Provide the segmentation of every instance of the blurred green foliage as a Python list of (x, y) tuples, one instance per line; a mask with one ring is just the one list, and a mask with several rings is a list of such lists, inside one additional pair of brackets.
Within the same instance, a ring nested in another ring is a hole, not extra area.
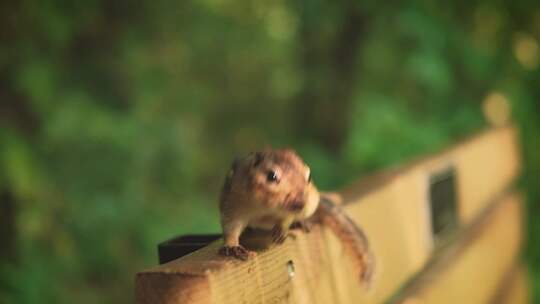
[(0, 272), (0, 303), (115, 303), (132, 301), (133, 273), (156, 262), (155, 244), (176, 234), (219, 231), (216, 201), (222, 179), (233, 156), (265, 145), (290, 146), (298, 150), (311, 166), (316, 181), (323, 189), (335, 188), (374, 170), (398, 164), (443, 147), (485, 126), (481, 102), (492, 92), (501, 92), (511, 103), (514, 119), (521, 128), (525, 165), (523, 183), (529, 198), (529, 242), (527, 251), (536, 299), (540, 299), (540, 184), (540, 81), (538, 40), (540, 36), (540, 4), (534, 1), (409, 1), (394, 3), (375, 1), (267, 0), (229, 1), (217, 0), (177, 1), (35, 1), (25, 0), (0, 3), (0, 234), (3, 250)]

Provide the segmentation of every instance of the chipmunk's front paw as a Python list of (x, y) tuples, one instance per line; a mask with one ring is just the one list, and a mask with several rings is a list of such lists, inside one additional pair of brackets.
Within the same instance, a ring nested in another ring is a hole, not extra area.
[(219, 251), (220, 256), (221, 255), (234, 257), (241, 260), (248, 260), (250, 257), (255, 255), (255, 252), (250, 251), (248, 250), (244, 247), (240, 245), (234, 246), (230, 246), (224, 245), (226, 246), (221, 247)]

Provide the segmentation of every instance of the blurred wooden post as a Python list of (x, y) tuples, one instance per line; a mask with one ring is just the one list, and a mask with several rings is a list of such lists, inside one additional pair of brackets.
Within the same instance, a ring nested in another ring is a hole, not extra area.
[[(482, 303), (495, 298), (504, 281), (510, 290), (503, 297), (526, 301), (526, 289), (518, 259), (522, 237), (522, 198), (510, 188), (519, 173), (520, 163), (516, 131), (513, 127), (502, 127), (487, 131), (436, 155), (414, 162), (409, 165), (363, 179), (341, 191), (346, 204), (345, 209), (367, 234), (377, 260), (377, 267), (372, 287), (365, 289), (349, 270), (351, 265), (340, 244), (329, 230), (319, 227), (284, 244), (258, 253), (257, 257), (245, 262), (236, 261), (218, 256), (217, 251), (221, 244), (221, 239), (180, 259), (140, 272), (136, 275), (135, 290), (137, 303), (380, 303), (385, 301), (415, 303), (456, 303), (474, 299)], [(442, 199), (452, 196), (447, 202), (439, 202), (442, 192)]]

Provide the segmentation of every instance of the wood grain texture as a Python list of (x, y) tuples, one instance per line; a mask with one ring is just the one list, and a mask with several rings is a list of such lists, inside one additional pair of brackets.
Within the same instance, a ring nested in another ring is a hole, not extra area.
[(497, 304), (524, 304), (531, 303), (531, 299), (529, 293), (529, 282), (528, 273), (526, 269), (522, 264), (518, 264), (513, 270), (510, 274), (509, 280), (505, 283), (503, 292), (499, 298), (495, 298), (492, 303)]
[(413, 281), (400, 293), (404, 294), (392, 303), (470, 303), (490, 303), (501, 286), (501, 282), (506, 279), (506, 274), (514, 268), (514, 264), (521, 248), (522, 238), (522, 221), (523, 212), (521, 195), (512, 194), (504, 197), (496, 202), (494, 208), (490, 208), (486, 214), (472, 226), (466, 228), (466, 232), (451, 244), (439, 252), (431, 263), (418, 274), (417, 279)]
[[(342, 191), (346, 211), (366, 233), (377, 261), (374, 280), (369, 288), (362, 286), (352, 271), (352, 264), (336, 237), (327, 228), (315, 227), (310, 234), (299, 234), (295, 240), (289, 239), (282, 245), (258, 252), (256, 257), (246, 262), (237, 261), (218, 256), (217, 251), (222, 243), (218, 241), (187, 256), (139, 273), (136, 279), (136, 299), (140, 303), (381, 303), (397, 292), (403, 284), (422, 269), (431, 258), (435, 247), (431, 230), (430, 206), (428, 200), (428, 183), (430, 175), (451, 166), (455, 168), (457, 176), (458, 212), (460, 225), (464, 227), (473, 223), (495, 198), (506, 190), (519, 173), (519, 153), (516, 142), (516, 130), (510, 126), (487, 131), (439, 154), (416, 161), (407, 166), (390, 170), (351, 185)], [(513, 236), (502, 232), (500, 241)], [(289, 275), (290, 263), (294, 266), (294, 276)]]

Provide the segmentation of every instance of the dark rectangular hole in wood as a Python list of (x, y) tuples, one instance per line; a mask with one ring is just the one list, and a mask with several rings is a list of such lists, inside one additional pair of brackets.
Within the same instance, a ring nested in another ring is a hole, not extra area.
[(158, 244), (158, 249), (159, 263), (163, 264), (186, 255), (199, 249), (220, 238), (222, 234), (202, 234), (200, 235), (185, 235), (179, 236)]
[(451, 167), (446, 170), (435, 174), (430, 177), (430, 187), (429, 191), (431, 208), (432, 232), (436, 241), (442, 236), (453, 229), (457, 228), (458, 222), (457, 217), (456, 176), (454, 167)]

